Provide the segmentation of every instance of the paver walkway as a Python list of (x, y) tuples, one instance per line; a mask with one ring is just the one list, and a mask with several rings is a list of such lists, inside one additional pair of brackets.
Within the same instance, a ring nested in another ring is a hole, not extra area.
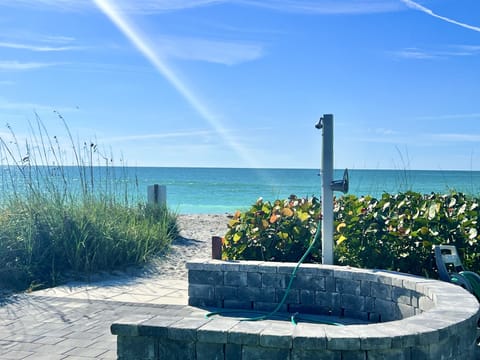
[(110, 334), (110, 325), (118, 319), (132, 316), (159, 315), (182, 307), (187, 304), (187, 280), (182, 280), (120, 277), (91, 285), (79, 283), (73, 283), (65, 286), (9, 297), (0, 307), (0, 359), (46, 359), (50, 360), (65, 359), (116, 359), (116, 337)]
[(160, 315), (166, 312), (182, 311), (187, 302), (187, 274), (184, 262), (194, 258), (201, 259), (211, 257), (211, 237), (226, 232), (228, 219), (227, 215), (179, 215), (178, 221), (181, 229), (180, 236), (172, 244), (171, 251), (164, 256), (158, 264), (152, 263), (152, 271), (132, 276), (121, 274), (90, 284), (86, 283), (69, 283), (68, 285), (10, 297), (3, 304), (0, 292), (0, 359), (46, 359), (50, 360), (63, 359), (116, 359), (116, 337), (110, 334), (110, 325), (119, 319), (132, 316)]
[(161, 259), (161, 263), (152, 265), (153, 271), (134, 276), (122, 274), (90, 284), (84, 283), (73, 283), (63, 286), (10, 297), (3, 304), (0, 293), (0, 359), (46, 359), (50, 360), (63, 359), (116, 359), (116, 337), (110, 334), (110, 325), (119, 319), (132, 316), (160, 315), (166, 312), (182, 311), (187, 302), (187, 275), (185, 264), (186, 260), (207, 258), (211, 257), (211, 236), (226, 233), (228, 217), (224, 215), (180, 215), (178, 219), (181, 230), (180, 235), (173, 243), (170, 251)]
[(198, 240), (193, 239), (196, 232), (194, 226), (184, 224), (181, 238), (175, 240), (171, 250), (158, 264), (153, 263), (151, 271), (133, 276), (123, 273), (98, 282), (86, 283), (71, 283), (67, 285), (15, 296), (6, 299), (3, 303), (0, 296), (0, 359), (46, 359), (50, 360), (65, 359), (116, 359), (116, 337), (110, 334), (110, 325), (119, 319), (137, 314), (138, 316), (157, 315), (183, 308), (187, 303), (187, 275), (185, 267), (186, 260), (194, 258), (208, 258), (211, 254), (211, 236), (222, 232), (224, 228), (209, 227), (206, 219), (205, 222), (197, 225), (207, 229)]

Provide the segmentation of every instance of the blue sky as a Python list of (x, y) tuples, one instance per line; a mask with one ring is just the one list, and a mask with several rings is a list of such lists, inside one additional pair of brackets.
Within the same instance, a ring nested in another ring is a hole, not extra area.
[(313, 128), (322, 114), (333, 113), (335, 117), (335, 167), (357, 169), (451, 169), (480, 170), (480, 1), (476, 0), (208, 0), (0, 0), (0, 135), (7, 142), (12, 140), (4, 123), (12, 126), (21, 144), (29, 132), (28, 125), (38, 112), (51, 137), (55, 136), (68, 148), (67, 135), (54, 109), (65, 118), (75, 139), (98, 144), (102, 151), (112, 152), (132, 166), (278, 167), (316, 168), (320, 165), (321, 132)]

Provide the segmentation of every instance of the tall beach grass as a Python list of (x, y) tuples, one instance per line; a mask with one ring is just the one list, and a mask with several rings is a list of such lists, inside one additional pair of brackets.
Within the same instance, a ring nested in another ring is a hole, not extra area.
[(12, 128), (7, 125), (10, 132), (9, 138), (0, 138), (1, 169), (0, 174), (1, 187), (0, 204), (0, 286), (20, 290), (53, 286), (68, 278), (143, 264), (153, 257), (165, 251), (178, 233), (176, 216), (165, 207), (141, 203), (138, 190), (132, 194), (130, 182), (135, 180), (128, 177), (125, 167), (114, 166), (113, 155), (105, 155), (94, 142), (83, 142), (75, 141), (63, 117), (57, 114), (64, 130), (66, 142), (55, 136), (51, 136), (38, 116), (30, 126), (29, 136), (20, 142)]

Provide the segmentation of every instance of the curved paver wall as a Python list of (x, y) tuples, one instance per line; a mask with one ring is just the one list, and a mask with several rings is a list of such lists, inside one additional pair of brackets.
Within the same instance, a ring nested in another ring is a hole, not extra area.
[[(433, 301), (420, 286), (433, 283), (424, 279), (377, 271), (368, 271), (346, 267), (335, 267), (306, 264), (300, 267), (282, 310), (286, 312), (297, 312), (342, 316), (377, 322), (398, 320), (418, 314), (433, 307)], [(221, 262), (212, 261), (207, 263), (200, 262), (196, 263), (192, 262), (187, 265), (189, 269), (189, 305), (269, 311), (274, 309), (283, 297), (295, 264), (268, 262)]]
[[(479, 306), (477, 300), (469, 293), (460, 287), (452, 284), (394, 272), (312, 264), (303, 264), (299, 269), (282, 311), (337, 315), (361, 319), (375, 323), (368, 325), (349, 325), (345, 327), (327, 327), (327, 348), (338, 350), (356, 350), (369, 355), (368, 359), (374, 358), (373, 353), (380, 354), (385, 353), (393, 358), (432, 359), (466, 359), (475, 357)], [(222, 308), (237, 308), (269, 311), (275, 308), (284, 294), (292, 272), (296, 264), (267, 262), (209, 260), (188, 263), (189, 275), (189, 306), (212, 306)], [(347, 330), (349, 337), (342, 335)]]
[(136, 321), (119, 321), (112, 325), (112, 333), (118, 335), (117, 348), (119, 359), (239, 359), (247, 360), (266, 359), (298, 360), (303, 359), (355, 359), (364, 360), (381, 359), (404, 360), (431, 359), (479, 359), (476, 343), (479, 308), (477, 300), (462, 288), (451, 284), (392, 272), (307, 264), (300, 267), (283, 310), (343, 316), (368, 320), (371, 324), (361, 325), (333, 326), (315, 323), (301, 323), (296, 326), (286, 321), (267, 321), (247, 322), (235, 318), (215, 317), (206, 318), (202, 307), (235, 308), (261, 310), (272, 310), (283, 296), (295, 264), (245, 261), (233, 262), (212, 260), (189, 262), (187, 266), (189, 273), (189, 306), (179, 309), (168, 309), (164, 315)]

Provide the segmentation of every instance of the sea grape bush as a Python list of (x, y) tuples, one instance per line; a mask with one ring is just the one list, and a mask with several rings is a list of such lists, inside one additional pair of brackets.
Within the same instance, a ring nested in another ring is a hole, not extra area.
[[(338, 198), (334, 202), (335, 229), (334, 233), (335, 249), (335, 260), (337, 264), (368, 268), (386, 269), (437, 278), (432, 248), (433, 244), (451, 244), (456, 246), (462, 257), (465, 267), (476, 272), (480, 272), (480, 238), (478, 230), (478, 223), (480, 215), (480, 199), (460, 193), (440, 194), (421, 194), (410, 191), (396, 194), (383, 194), (379, 200), (370, 196), (358, 197), (349, 195)], [(285, 201), (276, 200), (273, 204), (259, 200), (249, 211), (242, 214), (237, 213), (230, 223), (228, 232), (225, 237), (223, 256), (229, 259), (256, 259), (282, 261), (298, 261), (310, 243), (320, 218), (320, 202), (314, 198), (310, 200), (295, 198), (296, 203), (302, 204), (299, 209), (291, 204), (291, 200)], [(319, 262), (321, 258), (321, 247), (318, 243), (308, 261)], [(302, 222), (305, 214), (309, 214), (308, 221)]]
[(432, 251), (432, 244), (454, 244), (462, 255), (465, 266), (474, 271), (479, 271), (480, 250), (478, 241), (479, 199), (459, 193), (422, 195), (414, 192), (396, 194), (383, 194), (381, 198), (346, 196), (335, 203), (336, 225), (336, 255), (339, 264), (373, 268), (381, 268), (434, 277), (435, 267)]
[[(243, 213), (237, 212), (228, 224), (229, 229), (223, 240), (223, 258), (232, 259), (279, 261), (297, 261), (305, 251), (308, 246), (308, 241), (316, 231), (321, 209), (319, 200), (315, 198), (307, 199), (300, 199), (292, 195), (288, 200), (277, 200), (273, 202), (265, 201), (261, 198), (255, 203), (249, 211)], [(321, 260), (319, 249), (320, 242), (313, 250), (307, 261), (315, 262)]]

